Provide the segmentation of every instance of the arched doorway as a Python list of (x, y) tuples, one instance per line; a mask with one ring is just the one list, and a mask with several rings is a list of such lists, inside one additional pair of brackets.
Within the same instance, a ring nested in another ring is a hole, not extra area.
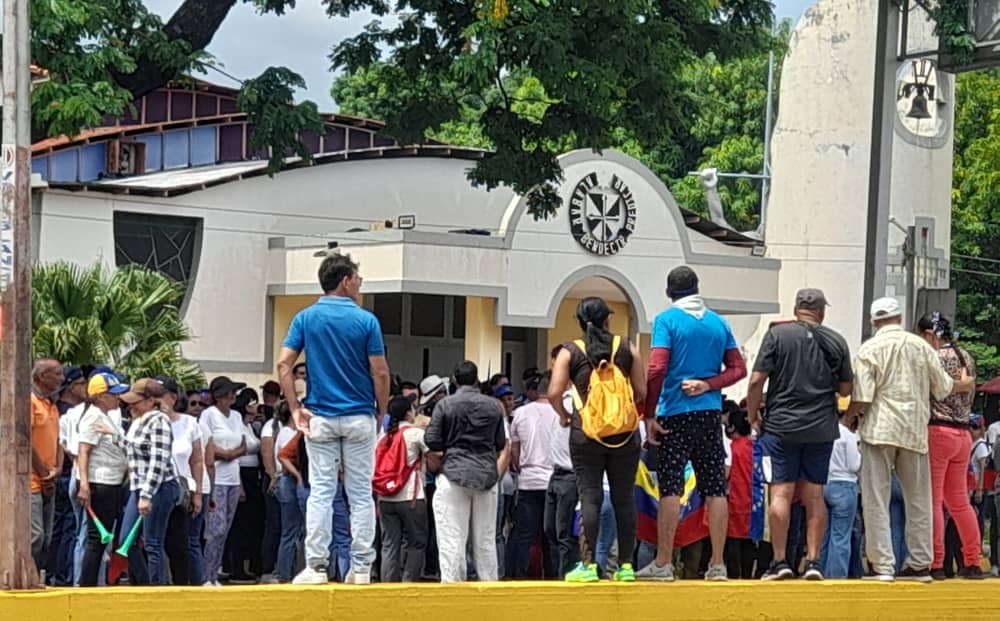
[(567, 292), (559, 303), (556, 315), (556, 322), (554, 327), (548, 330), (547, 339), (549, 352), (560, 343), (580, 338), (581, 330), (575, 316), (576, 307), (583, 298), (595, 296), (605, 300), (614, 312), (610, 321), (610, 329), (614, 334), (625, 335), (641, 344), (648, 341), (648, 335), (644, 340), (639, 333), (639, 326), (634, 303), (620, 286), (607, 278), (599, 276), (588, 276), (575, 283)]

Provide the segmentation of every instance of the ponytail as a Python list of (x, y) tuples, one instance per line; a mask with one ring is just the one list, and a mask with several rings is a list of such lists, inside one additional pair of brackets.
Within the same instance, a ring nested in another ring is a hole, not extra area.
[(600, 367), (611, 361), (615, 352), (611, 352), (613, 341), (613, 335), (607, 328), (608, 319), (612, 312), (605, 301), (598, 297), (589, 297), (581, 300), (577, 308), (576, 317), (583, 332), (583, 339), (586, 345), (586, 354), (592, 364), (596, 367)]

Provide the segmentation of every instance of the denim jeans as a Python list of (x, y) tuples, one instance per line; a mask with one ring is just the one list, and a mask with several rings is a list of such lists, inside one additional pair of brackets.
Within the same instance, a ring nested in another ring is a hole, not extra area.
[[(327, 569), (328, 580), (343, 582), (351, 566), (350, 548), (351, 544), (350, 523), (350, 512), (344, 486), (340, 485), (333, 506), (333, 521), (332, 525), (333, 533), (328, 550), (331, 563)], [(299, 487), (296, 492), (300, 514), (302, 515), (304, 525), (310, 491), (309, 487)], [(305, 544), (301, 538), (299, 543)], [(303, 526), (303, 540), (305, 530)]]
[(61, 476), (56, 480), (53, 530), (48, 561), (48, 582), (55, 586), (69, 586), (74, 584), (74, 554), (76, 546), (78, 528), (73, 505), (68, 494), (70, 479), (69, 475)]
[(828, 483), (825, 488), (824, 493), (828, 511), (828, 520), (820, 560), (825, 577), (843, 579), (849, 577), (852, 548), (852, 537), (855, 520), (857, 516), (858, 486), (856, 482), (835, 480)]
[(293, 476), (288, 475), (279, 477), (276, 496), (280, 507), (281, 533), (279, 542), (276, 566), (276, 573), (280, 582), (287, 582), (291, 580), (294, 569), (298, 545), (303, 538), (305, 520), (300, 508), (298, 499), (297, 482)]
[(52, 536), (52, 530), (54, 515), (54, 493), (34, 492), (31, 496), (31, 551), (36, 567), (44, 569)]
[[(611, 551), (617, 537), (617, 525), (613, 506), (610, 499), (610, 493), (605, 491), (601, 507), (599, 532), (596, 538), (595, 553), (595, 561), (601, 571), (608, 571)], [(618, 563), (631, 562), (631, 558), (623, 561), (619, 558)]]
[[(73, 551), (73, 582), (74, 586), (79, 586), (82, 570), (82, 562), (87, 536), (88, 529), (87, 524), (87, 516), (83, 507), (78, 502), (77, 497), (79, 482), (77, 478), (72, 477), (69, 486), (68, 491), (71, 505), (74, 513), (76, 533), (75, 545)], [(102, 582), (106, 576), (106, 572), (101, 571), (99, 575), (99, 586), (105, 586)]]
[(571, 471), (556, 470), (551, 477), (547, 491), (544, 518), (546, 536), (550, 545), (554, 564), (558, 567), (558, 578), (562, 578), (573, 569), (579, 560), (579, 546), (577, 538), (573, 533), (573, 523), (575, 510), (578, 500), (578, 493), (575, 476)]
[[(130, 577), (135, 582), (162, 585), (166, 584), (167, 568), (168, 564), (164, 550), (164, 543), (169, 517), (177, 503), (180, 492), (179, 485), (175, 479), (162, 484), (151, 500), (151, 511), (143, 519), (141, 530), (145, 554), (145, 564), (142, 559), (142, 552), (137, 544), (133, 544), (129, 552), (129, 565)], [(121, 531), (124, 540), (138, 518), (139, 490), (132, 490), (127, 503)], [(140, 571), (141, 566), (146, 571)], [(140, 574), (133, 577), (133, 573)]]
[(262, 480), (262, 484), (264, 491), (264, 500), (265, 512), (264, 521), (265, 525), (261, 545), (261, 574), (270, 574), (276, 572), (276, 563), (281, 534), (281, 508), (276, 496), (277, 487), (274, 494), (266, 492), (270, 484), (270, 477), (265, 474)]
[[(514, 522), (509, 545), (513, 546), (513, 566), (511, 570), (511, 578), (525, 578), (528, 574), (530, 559), (530, 550), (540, 534), (544, 532), (544, 518), (546, 490), (518, 490)], [(545, 566), (544, 571), (547, 577), (553, 577), (551, 567)], [(551, 562), (549, 551), (545, 550), (542, 557)]]
[(310, 422), (310, 437), (305, 440), (309, 458), (310, 493), (306, 514), (305, 556), (307, 565), (314, 568), (330, 567), (330, 546), (335, 537), (332, 528), (336, 511), (334, 503), (337, 496), (339, 471), (343, 466), (344, 474), (343, 485), (350, 509), (351, 557), (351, 569), (358, 573), (370, 573), (376, 554), (373, 547), (375, 531), (375, 507), (371, 483), (374, 472), (374, 452), (376, 440), (377, 422), (375, 416), (364, 414), (333, 417), (314, 416)]
[(202, 493), (202, 511), (198, 514), (191, 517), (188, 539), (188, 545), (190, 558), (191, 585), (199, 586), (205, 583), (205, 569), (202, 538), (211, 495), (207, 493)]
[(906, 517), (905, 506), (901, 484), (897, 476), (893, 473), (891, 486), (890, 517), (890, 525), (893, 551), (895, 559), (897, 573), (902, 571), (909, 553), (906, 541)]

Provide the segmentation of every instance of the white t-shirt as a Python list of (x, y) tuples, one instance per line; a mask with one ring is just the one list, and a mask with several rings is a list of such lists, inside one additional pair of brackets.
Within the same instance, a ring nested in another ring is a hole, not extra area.
[(83, 414), (73, 432), (77, 451), (81, 442), (92, 446), (88, 456), (88, 480), (90, 484), (120, 485), (124, 482), (128, 471), (128, 462), (125, 450), (115, 445), (113, 436), (95, 431), (94, 427), (99, 423), (121, 432), (120, 415), (117, 409), (112, 411), (118, 414), (118, 420), (92, 405)]
[(550, 445), (549, 449), (553, 468), (557, 468), (566, 471), (573, 471), (573, 465), (569, 446), (570, 442), (571, 427), (562, 427), (558, 414), (555, 414), (546, 421), (550, 428)]
[[(201, 424), (203, 428), (203, 436), (211, 439), (215, 446), (225, 450), (232, 450), (239, 447), (244, 437), (244, 425), (242, 415), (235, 410), (230, 410), (228, 416), (223, 414), (217, 407), (211, 406), (203, 411), (201, 417)], [(215, 486), (240, 486), (240, 465), (238, 460), (226, 461), (215, 459)]]
[[(187, 482), (189, 490), (194, 491), (196, 487), (190, 462), (194, 444), (203, 440), (199, 423), (194, 417), (186, 414), (181, 414), (176, 421), (171, 421), (171, 427), (173, 436), (172, 451), (176, 473), (179, 477), (183, 477)], [(203, 492), (207, 489), (202, 480)]]
[(974, 440), (971, 456), (971, 463), (974, 473), (978, 476), (981, 469), (981, 460), (989, 457), (990, 453), (989, 445), (987, 443), (985, 439)]
[(551, 422), (553, 418), (558, 419), (558, 415), (548, 402), (536, 401), (523, 406), (516, 411), (511, 427), (511, 443), (520, 443), (518, 489), (528, 491), (541, 491), (547, 489), (553, 471), (552, 448), (552, 429)]
[(66, 413), (61, 416), (59, 424), (59, 440), (60, 444), (64, 449), (73, 459), (72, 478), (77, 479), (79, 478), (76, 460), (79, 451), (78, 446), (79, 441), (77, 430), (83, 411), (86, 407), (86, 403), (81, 403), (69, 409)]
[(260, 466), (259, 455), (261, 443), (250, 424), (243, 424), (243, 430), (246, 441), (247, 452), (237, 460), (241, 468), (256, 468)]
[(392, 496), (379, 496), (380, 500), (390, 502), (408, 502), (414, 499), (420, 500), (425, 498), (423, 482), (424, 469), (422, 455), (428, 450), (424, 442), (424, 429), (414, 426), (408, 426), (402, 430), (407, 450), (407, 464), (412, 464), (419, 459), (420, 464), (413, 472), (404, 487), (396, 494)]
[(290, 425), (281, 426), (274, 443), (275, 467), (276, 474), (280, 475), (283, 471), (283, 467), (279, 458), (278, 459), (279, 452), (296, 436), (296, 431), (294, 427)]
[(1000, 436), (1000, 420), (991, 424), (987, 429), (987, 441), (989, 446), (991, 447), (995, 446), (997, 441)]

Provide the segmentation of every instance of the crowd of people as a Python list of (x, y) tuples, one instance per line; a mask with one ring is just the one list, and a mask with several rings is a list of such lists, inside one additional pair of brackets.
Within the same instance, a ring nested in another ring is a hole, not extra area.
[(932, 312), (906, 332), (897, 300), (883, 297), (869, 308), (875, 334), (852, 356), (845, 339), (824, 324), (827, 302), (822, 290), (798, 291), (794, 319), (771, 324), (753, 364), (746, 396), (738, 403), (722, 394), (749, 373), (727, 322), (704, 305), (695, 271), (682, 265), (666, 277), (671, 306), (655, 319), (648, 362), (633, 341), (609, 331), (611, 309), (600, 297), (582, 299), (576, 311), (581, 338), (556, 346), (545, 369), (526, 370), (519, 391), (500, 373), (483, 382), (473, 361), (460, 361), (447, 379), (433, 374), (418, 383), (391, 377), (378, 319), (357, 304), (362, 277), (348, 255), (327, 256), (318, 272), (325, 295), (294, 318), (279, 355), (277, 377), (256, 389), (221, 375), (204, 388), (183, 389), (172, 377), (122, 378), (108, 367), (64, 367), (56, 359), (40, 358), (32, 371), (31, 555), (53, 585), (279, 583), (300, 584), (535, 579), (632, 581), (859, 578), (887, 581), (985, 577), (981, 558), (988, 547), (996, 577), (999, 494), (992, 455), (1000, 456), (1000, 422), (987, 427), (973, 409), (976, 363), (958, 344), (947, 318)]

